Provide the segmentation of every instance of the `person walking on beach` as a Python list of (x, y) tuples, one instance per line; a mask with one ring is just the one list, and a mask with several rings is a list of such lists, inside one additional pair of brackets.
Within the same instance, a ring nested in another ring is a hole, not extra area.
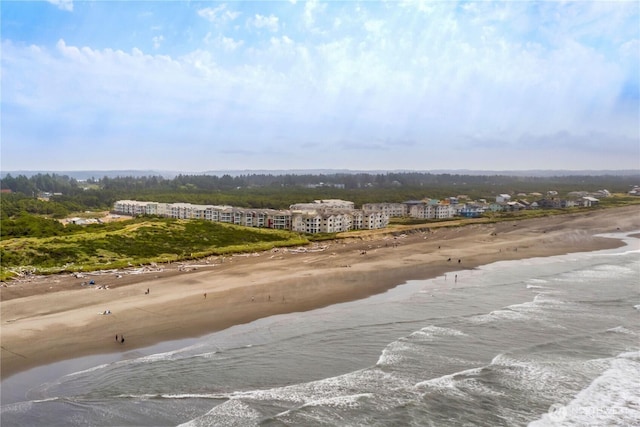
[(207, 295), (207, 293), (204, 293), (204, 299), (206, 299)]
[(123, 344), (125, 340), (123, 334), (121, 337), (121, 342), (120, 340), (121, 344)]
[(115, 337), (115, 341), (118, 342), (118, 334), (116, 334)]

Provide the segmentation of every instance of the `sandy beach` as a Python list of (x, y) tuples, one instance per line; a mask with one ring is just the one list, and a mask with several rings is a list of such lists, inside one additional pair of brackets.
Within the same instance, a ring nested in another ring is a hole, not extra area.
[[(621, 241), (594, 236), (602, 233), (640, 231), (640, 206), (631, 206), (535, 219), (452, 227), (431, 228), (398, 235), (381, 234), (331, 241), (301, 250), (280, 250), (222, 258), (218, 257), (186, 264), (165, 265), (123, 273), (107, 272), (79, 277), (64, 275), (31, 278), (7, 283), (0, 289), (1, 373), (3, 378), (24, 370), (56, 361), (92, 354), (128, 351), (168, 340), (198, 336), (274, 314), (297, 312), (364, 297), (381, 292), (412, 279), (424, 279), (501, 260), (519, 259), (619, 247)], [(124, 343), (116, 342), (115, 335), (126, 337)], [(93, 286), (82, 285), (90, 280), (96, 281)]]

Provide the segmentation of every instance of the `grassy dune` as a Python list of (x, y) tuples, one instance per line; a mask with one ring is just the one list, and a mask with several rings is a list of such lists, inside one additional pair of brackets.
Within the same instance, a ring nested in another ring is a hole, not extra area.
[(125, 267), (130, 264), (148, 264), (154, 262), (163, 262), (205, 257), (205, 256), (266, 250), (276, 247), (300, 245), (308, 243), (307, 239), (297, 233), (280, 230), (250, 228), (206, 221), (161, 219), (147, 219), (126, 221), (104, 227), (88, 228), (86, 232), (52, 237), (38, 238), (31, 237), (5, 240), (0, 243), (1, 280), (6, 280), (20, 271), (30, 271), (40, 274), (99, 270)]

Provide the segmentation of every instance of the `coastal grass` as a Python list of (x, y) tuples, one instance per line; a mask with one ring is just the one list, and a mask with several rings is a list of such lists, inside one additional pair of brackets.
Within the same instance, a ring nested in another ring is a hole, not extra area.
[(0, 244), (0, 280), (6, 280), (21, 272), (40, 274), (87, 271), (121, 268), (134, 265), (194, 259), (212, 256), (268, 250), (276, 247), (295, 246), (310, 243), (306, 237), (289, 231), (257, 228), (251, 228), (201, 220), (182, 220), (153, 218), (112, 223), (104, 227), (91, 227), (85, 232), (44, 238), (30, 237), (3, 240)]
[(623, 195), (616, 195), (601, 199), (599, 206), (590, 208), (542, 209), (513, 212), (486, 213), (482, 218), (456, 218), (445, 220), (394, 219), (387, 228), (375, 230), (354, 230), (346, 232), (306, 235), (283, 230), (246, 227), (217, 222), (146, 217), (123, 221), (85, 226), (68, 226), (47, 237), (30, 237), (6, 238), (0, 241), (0, 281), (6, 281), (21, 273), (48, 274), (67, 272), (80, 272), (124, 268), (134, 265), (141, 265), (197, 259), (213, 256), (263, 251), (279, 247), (287, 247), (344, 238), (365, 238), (372, 234), (395, 234), (439, 227), (457, 227), (473, 224), (521, 220), (639, 204), (640, 198)]

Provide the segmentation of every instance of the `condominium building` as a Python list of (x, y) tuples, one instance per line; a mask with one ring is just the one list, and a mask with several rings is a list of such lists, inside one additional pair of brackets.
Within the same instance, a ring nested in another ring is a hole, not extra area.
[(114, 213), (137, 216), (142, 215), (155, 215), (179, 219), (199, 219), (217, 222), (231, 223), (249, 227), (258, 227), (288, 230), (307, 233), (331, 233), (347, 231), (355, 229), (366, 229), (383, 228), (388, 225), (389, 216), (381, 212), (364, 212), (354, 209), (353, 202), (332, 199), (319, 201), (312, 203), (292, 205), (293, 210), (253, 209), (248, 209), (229, 206), (207, 205), (198, 205), (187, 203), (163, 203), (127, 200), (117, 201), (114, 205)]

